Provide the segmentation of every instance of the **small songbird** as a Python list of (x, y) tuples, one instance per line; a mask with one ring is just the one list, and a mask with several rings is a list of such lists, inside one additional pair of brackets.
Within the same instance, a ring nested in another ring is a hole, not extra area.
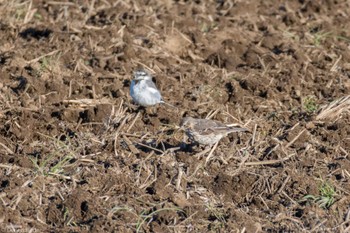
[(134, 74), (134, 78), (131, 83), (130, 90), (130, 94), (134, 102), (139, 105), (146, 107), (154, 105), (162, 102), (162, 97), (159, 91), (155, 85), (152, 80), (152, 77), (146, 72), (142, 70), (137, 70)]
[(134, 74), (134, 78), (131, 83), (130, 90), (130, 94), (132, 98), (135, 103), (144, 107), (147, 107), (155, 105), (161, 103), (167, 104), (168, 105), (174, 107), (174, 106), (163, 101), (160, 91), (157, 88), (152, 80), (152, 76), (145, 71), (143, 70), (137, 70)]
[(211, 146), (220, 141), (224, 137), (233, 132), (244, 132), (249, 130), (245, 128), (239, 127), (228, 126), (218, 121), (206, 119), (197, 119), (190, 117), (186, 117), (181, 120), (180, 127), (184, 129), (188, 137), (193, 141), (204, 145)]

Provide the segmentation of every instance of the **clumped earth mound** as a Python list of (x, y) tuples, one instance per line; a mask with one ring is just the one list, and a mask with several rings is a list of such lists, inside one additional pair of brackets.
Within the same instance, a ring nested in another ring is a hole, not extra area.
[[(349, 199), (350, 103), (350, 45), (349, 24), (350, 6), (348, 1), (93, 1), (15, 1), (0, 2), (1, 21), (0, 26), (0, 162), (1, 232), (287, 232), (313, 231), (320, 232), (348, 232), (350, 228)], [(211, 156), (199, 154), (206, 148), (184, 146), (182, 133), (177, 127), (183, 116), (208, 117), (227, 123), (237, 123), (250, 129), (250, 133), (232, 134), (222, 140)], [(178, 108), (162, 105), (143, 110), (132, 103), (128, 92), (133, 70), (141, 67), (150, 71), (165, 100)]]

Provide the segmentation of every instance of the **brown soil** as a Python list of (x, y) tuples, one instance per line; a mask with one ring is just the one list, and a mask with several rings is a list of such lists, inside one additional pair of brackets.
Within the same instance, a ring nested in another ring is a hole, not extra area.
[[(350, 6), (349, 1), (282, 1), (278, 0), (268, 1), (110, 1), (24, 1), (17, 0), (0, 2), (1, 21), (0, 26), (0, 171), (0, 232), (298, 232), (303, 231), (326, 232), (350, 232), (350, 226), (350, 162), (348, 156), (350, 149), (350, 132), (349, 99), (344, 99), (350, 92)], [(250, 129), (251, 133), (233, 134), (223, 139), (211, 157), (197, 155), (205, 148), (182, 146), (183, 135), (176, 127), (183, 116), (205, 117), (209, 116), (226, 123), (238, 123)], [(128, 93), (133, 70), (140, 67), (148, 69), (152, 74), (166, 101), (177, 106), (178, 110), (164, 105), (144, 110), (134, 106)], [(338, 107), (326, 112), (321, 106), (339, 100)]]

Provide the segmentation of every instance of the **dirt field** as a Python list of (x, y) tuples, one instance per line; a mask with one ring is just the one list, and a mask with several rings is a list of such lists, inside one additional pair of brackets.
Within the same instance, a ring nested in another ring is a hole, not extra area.
[[(350, 2), (345, 0), (238, 1), (171, 0), (145, 1), (80, 0), (76, 1), (14, 1), (1, 1), (0, 44), (0, 232), (302, 232), (350, 232), (350, 163), (348, 155), (350, 148), (350, 31)], [(216, 119), (228, 124), (237, 123), (250, 129), (250, 133), (232, 134), (222, 140), (211, 156), (200, 154), (204, 147), (183, 147), (183, 132), (176, 127), (184, 116)], [(129, 91), (132, 72), (141, 67), (150, 71), (165, 100), (178, 108), (161, 105), (143, 110), (132, 103)]]

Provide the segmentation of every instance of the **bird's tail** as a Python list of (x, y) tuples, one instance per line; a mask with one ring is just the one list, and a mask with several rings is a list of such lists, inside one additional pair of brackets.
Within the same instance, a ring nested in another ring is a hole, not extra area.
[(230, 126), (229, 129), (230, 132), (249, 132), (250, 130), (246, 128), (234, 126)]
[(179, 109), (177, 107), (173, 105), (162, 100), (161, 103), (169, 106), (174, 108)]

